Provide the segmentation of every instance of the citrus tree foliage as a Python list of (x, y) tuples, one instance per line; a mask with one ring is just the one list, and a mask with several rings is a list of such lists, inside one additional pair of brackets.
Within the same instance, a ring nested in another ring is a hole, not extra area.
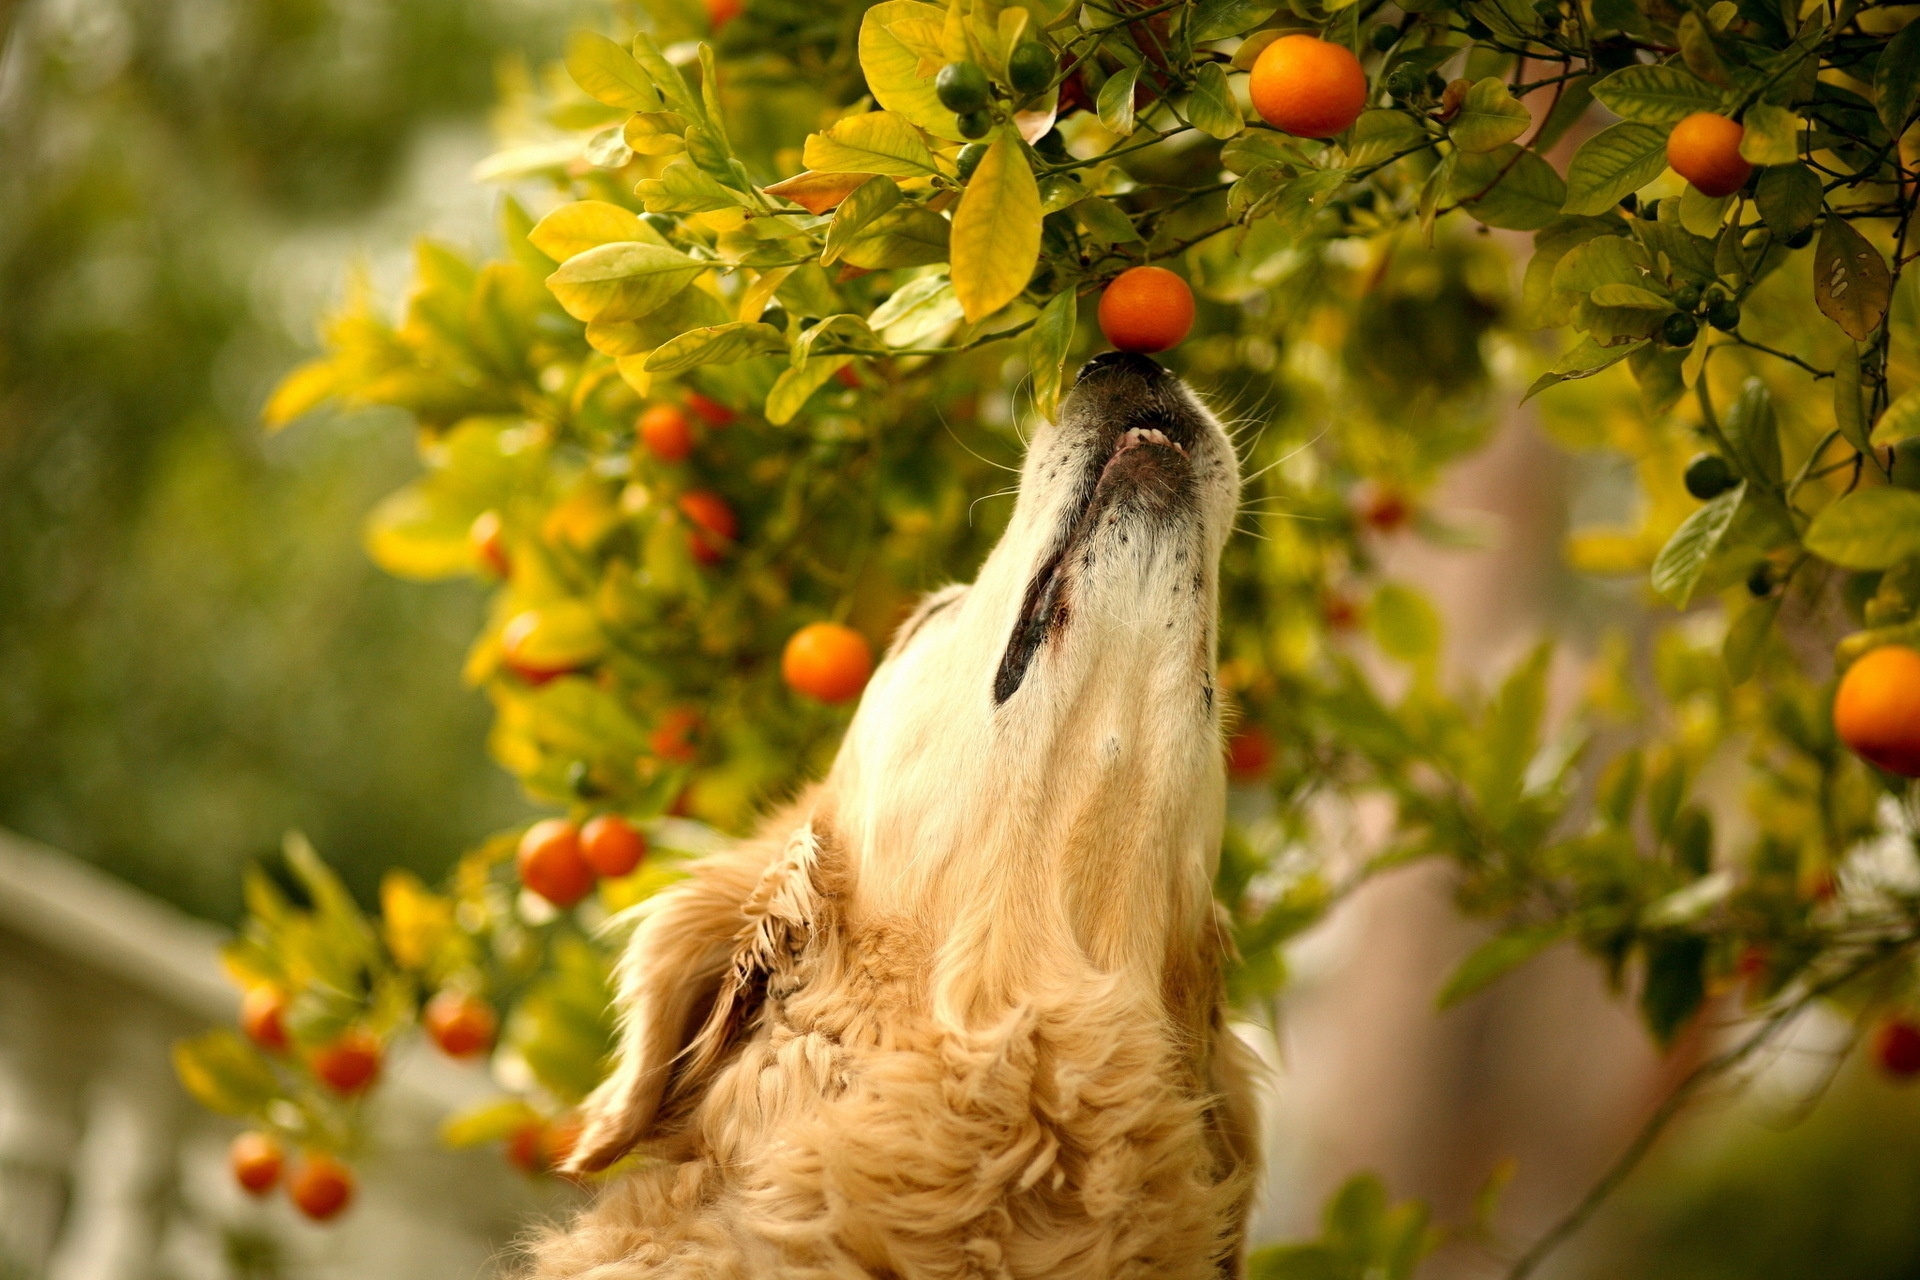
[[(396, 574), (489, 580), (495, 607), (465, 672), (496, 704), (495, 755), (534, 795), (579, 817), (614, 810), (653, 831), (654, 857), (570, 911), (516, 892), (509, 833), (466, 858), (442, 891), (396, 875), (374, 928), (302, 858), (309, 911), (260, 883), (235, 970), (290, 992), (293, 1054), (278, 1061), (227, 1035), (182, 1051), (204, 1097), (310, 1141), (351, 1142), (351, 1118), (304, 1077), (299, 1057), (356, 1022), (396, 1035), (426, 994), (456, 983), (506, 1012), (495, 1072), (515, 1096), (453, 1128), (476, 1141), (563, 1119), (605, 1065), (604, 941), (589, 926), (662, 886), (702, 826), (728, 831), (827, 763), (846, 714), (791, 693), (778, 674), (785, 638), (818, 619), (847, 621), (878, 644), (916, 592), (971, 571), (999, 528), (1016, 430), (1049, 412), (1076, 362), (1099, 348), (1090, 305), (1106, 281), (1145, 261), (1181, 270), (1201, 300), (1193, 337), (1165, 358), (1238, 420), (1250, 497), (1225, 565), (1222, 679), (1241, 717), (1230, 751), (1236, 796), (1217, 889), (1236, 925), (1235, 999), (1261, 1011), (1285, 980), (1279, 947), (1372, 873), (1421, 858), (1453, 863), (1462, 907), (1499, 927), (1435, 992), (1458, 1001), (1563, 939), (1593, 954), (1664, 1044), (1718, 991), (1740, 992), (1755, 1030), (1701, 1071), (1729, 1071), (1813, 1000), (1891, 1016), (1908, 1006), (1920, 896), (1898, 872), (1912, 789), (1847, 752), (1828, 712), (1835, 674), (1869, 648), (1920, 640), (1920, 397), (1907, 243), (1916, 176), (1901, 142), (1920, 94), (1920, 32), (1898, 8), (1770, 1), (1228, 1), (750, 1), (738, 16), (653, 0), (572, 41), (564, 68), (509, 77), (499, 118), (507, 144), (478, 175), (503, 186), (500, 257), (480, 263), (425, 242), (402, 318), (356, 296), (267, 409), (276, 426), (323, 404), (399, 406), (418, 422), (425, 475), (372, 514), (370, 552)], [(1421, 592), (1378, 571), (1390, 540), (1466, 538), (1422, 511), (1439, 468), (1475, 449), (1511, 395), (1493, 369), (1522, 370), (1561, 443), (1630, 459), (1640, 492), (1633, 526), (1576, 531), (1566, 550), (1577, 569), (1643, 582), (1648, 615), (1579, 648), (1595, 676), (1576, 710), (1548, 717), (1549, 642), (1484, 689), (1442, 683), (1440, 617)], [(1278, 35), (1307, 30), (1360, 56), (1371, 97), (1357, 121), (1325, 141), (1277, 132), (1249, 106), (1245, 73)], [(1261, 1257), (1264, 1275), (1408, 1274), (1432, 1242), (1425, 1218), (1359, 1181), (1330, 1210), (1326, 1240)], [(1744, 186), (1712, 199), (1667, 170), (1669, 132), (1700, 111), (1737, 120)], [(1316, 853), (1328, 813), (1369, 794), (1392, 802), (1391, 836), (1365, 864), (1330, 870)], [(686, 458), (637, 440), (636, 418), (664, 402), (695, 424)], [(1700, 785), (1716, 760), (1746, 769), (1745, 789)], [(972, 63), (957, 105), (939, 73)]]

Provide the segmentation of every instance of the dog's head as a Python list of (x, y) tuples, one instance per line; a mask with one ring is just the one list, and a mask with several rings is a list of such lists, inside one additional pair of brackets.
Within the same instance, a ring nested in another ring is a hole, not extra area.
[(1104, 961), (1155, 932), (1137, 913), (1167, 899), (1168, 874), (1204, 875), (1218, 846), (1223, 787), (1214, 660), (1219, 556), (1237, 507), (1238, 469), (1232, 445), (1218, 422), (1181, 381), (1144, 356), (1110, 352), (1086, 365), (1056, 417), (1032, 439), (1011, 524), (973, 583), (931, 595), (902, 628), (864, 696), (826, 789), (834, 826), (853, 856), (863, 900), (926, 915), (929, 900), (957, 906), (987, 876), (1020, 861), (1049, 861), (1013, 891), (1060, 898), (1081, 946)]
[(642, 904), (618, 975), (624, 1032), (619, 1068), (583, 1107), (588, 1125), (568, 1167), (600, 1169), (654, 1128), (664, 1100), (693, 1098), (746, 1026), (781, 957), (804, 952), (827, 918), (881, 921), (930, 947), (932, 1005), (940, 1017), (962, 1023), (1071, 991), (1075, 974), (1109, 976), (1189, 1022), (1210, 996), (1203, 944), (1225, 797), (1214, 665), (1217, 563), (1238, 502), (1237, 460), (1222, 427), (1180, 381), (1143, 356), (1111, 354), (1087, 364), (1056, 418), (1033, 438), (1011, 524), (972, 585), (937, 591), (906, 621), (869, 685), (829, 777), (771, 825), (764, 837), (707, 860), (693, 879)]

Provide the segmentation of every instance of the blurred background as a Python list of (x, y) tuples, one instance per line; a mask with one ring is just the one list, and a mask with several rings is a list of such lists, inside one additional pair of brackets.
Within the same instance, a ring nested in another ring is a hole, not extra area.
[[(0, 0), (0, 827), (25, 837), (0, 846), (0, 1277), (467, 1276), (504, 1265), (506, 1245), (574, 1193), (521, 1180), (488, 1153), (445, 1154), (431, 1138), (435, 1118), (485, 1087), (436, 1061), (398, 1063), (391, 1144), (347, 1228), (325, 1233), (241, 1200), (219, 1166), (228, 1129), (180, 1098), (164, 1054), (172, 1037), (232, 1014), (212, 949), (239, 911), (240, 869), (303, 830), (369, 905), (381, 870), (399, 864), (435, 880), (463, 848), (530, 810), (483, 749), (489, 711), (458, 673), (484, 604), (479, 585), (401, 583), (377, 571), (359, 548), (363, 514), (418, 468), (408, 434), (379, 413), (329, 418), (269, 439), (257, 419), (268, 388), (314, 345), (314, 326), (356, 269), (396, 297), (412, 238), (426, 233), (479, 251), (493, 244), (493, 193), (467, 176), (489, 147), (486, 114), (502, 65), (550, 58), (584, 6), (560, 0)], [(1449, 1223), (1469, 1218), (1475, 1188), (1509, 1156), (1527, 1173), (1518, 1222), (1546, 1222), (1618, 1148), (1673, 1075), (1586, 961), (1562, 954), (1444, 1017), (1432, 1011), (1432, 983), (1476, 938), (1454, 918), (1444, 878), (1417, 871), (1378, 883), (1302, 945), (1276, 1065), (1271, 1176), (1259, 1228), (1270, 1239), (1309, 1231), (1325, 1192), (1357, 1168), (1378, 1169), (1394, 1197), (1424, 1196)], [(1815, 1022), (1775, 1056), (1750, 1094), (1693, 1118), (1552, 1273), (1570, 1277), (1920, 1277), (1920, 1097), (1839, 1065), (1851, 1028)], [(1570, 467), (1529, 419), (1519, 419), (1447, 484), (1442, 509), (1511, 532), (1490, 551), (1412, 552), (1398, 571), (1427, 583), (1448, 612), (1456, 666), (1514, 652), (1571, 598), (1556, 546), (1571, 511), (1620, 489), (1619, 477)], [(1461, 1240), (1438, 1255), (1436, 1274), (1491, 1275), (1498, 1255)]]

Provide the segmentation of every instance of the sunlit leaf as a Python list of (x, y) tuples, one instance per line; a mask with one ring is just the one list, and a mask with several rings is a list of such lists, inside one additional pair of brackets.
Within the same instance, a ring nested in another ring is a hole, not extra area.
[(905, 116), (888, 111), (877, 111), (841, 119), (828, 132), (809, 135), (803, 151), (803, 162), (812, 170), (914, 177), (937, 173), (936, 161), (917, 128)]
[(1716, 497), (1691, 515), (1677, 530), (1660, 553), (1652, 568), (1651, 581), (1654, 589), (1676, 606), (1683, 608), (1688, 604), (1709, 560), (1718, 548), (1745, 496), (1745, 487), (1744, 482)]
[(951, 252), (953, 288), (967, 319), (976, 322), (995, 312), (1019, 295), (1032, 275), (1039, 254), (1041, 234), (1041, 208), (1038, 190), (1021, 145), (1004, 132), (992, 143), (966, 187), (953, 220)]
[(567, 42), (565, 62), (569, 76), (590, 96), (609, 105), (631, 111), (659, 111), (663, 103), (652, 81), (630, 53), (612, 40), (592, 31), (581, 30), (573, 33)]
[(1807, 530), (1804, 539), (1807, 548), (1827, 560), (1856, 570), (1888, 569), (1910, 556), (1920, 555), (1920, 492), (1890, 487), (1856, 490), (1822, 509)]
[(587, 200), (561, 205), (546, 216), (528, 233), (528, 238), (543, 254), (557, 262), (563, 262), (589, 249), (613, 242), (645, 242), (667, 247), (665, 239), (637, 215), (628, 210), (604, 201)]
[(1565, 213), (1595, 215), (1604, 213), (1625, 197), (1658, 178), (1666, 167), (1666, 130), (1632, 120), (1612, 125), (1584, 142), (1569, 163), (1566, 182), (1568, 194), (1563, 209)]
[(1719, 110), (1720, 92), (1682, 66), (1671, 64), (1642, 65), (1636, 64), (1615, 70), (1593, 85), (1592, 95), (1624, 120), (1653, 125), (1671, 125), (1694, 113)]
[(1449, 135), (1462, 152), (1481, 153), (1493, 151), (1519, 137), (1532, 121), (1526, 107), (1512, 96), (1504, 80), (1498, 76), (1486, 76), (1471, 86), (1449, 128)]
[(656, 243), (618, 242), (602, 245), (570, 258), (546, 279), (549, 287), (568, 313), (582, 321), (601, 322), (639, 319), (661, 305), (705, 270), (707, 265)]

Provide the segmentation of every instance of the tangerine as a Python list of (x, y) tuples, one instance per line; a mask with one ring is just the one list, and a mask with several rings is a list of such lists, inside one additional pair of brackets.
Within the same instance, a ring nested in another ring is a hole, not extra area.
[(581, 900), (593, 887), (595, 878), (593, 869), (581, 852), (578, 827), (566, 819), (554, 818), (534, 823), (524, 833), (517, 851), (517, 870), (523, 886), (558, 907), (569, 907)]
[(727, 547), (736, 537), (738, 529), (737, 520), (731, 508), (721, 496), (709, 490), (694, 490), (682, 494), (678, 502), (679, 511), (695, 526), (689, 532), (690, 551), (695, 560), (706, 565), (716, 564), (724, 558)]
[(1248, 89), (1253, 107), (1268, 124), (1294, 136), (1325, 139), (1346, 130), (1364, 110), (1368, 96), (1367, 78), (1358, 58), (1346, 47), (1303, 34), (1282, 36), (1263, 49), (1253, 65)]
[(1677, 122), (1667, 140), (1667, 164), (1705, 196), (1716, 198), (1731, 195), (1745, 184), (1754, 167), (1741, 156), (1739, 148), (1744, 134), (1743, 126), (1727, 117), (1713, 112), (1696, 112)]
[(1194, 298), (1186, 282), (1177, 274), (1162, 267), (1140, 266), (1121, 273), (1103, 291), (1098, 306), (1098, 322), (1111, 345), (1122, 351), (1145, 353), (1164, 351), (1180, 343), (1191, 330), (1195, 313)]
[(789, 638), (782, 655), (782, 674), (787, 684), (796, 691), (826, 703), (840, 703), (856, 697), (866, 685), (874, 667), (871, 647), (864, 636), (841, 623), (818, 622), (801, 628)]
[(1898, 1079), (1906, 1079), (1920, 1073), (1920, 1027), (1905, 1018), (1894, 1018), (1886, 1022), (1877, 1030), (1874, 1041), (1874, 1056), (1884, 1071)]
[(511, 561), (505, 545), (503, 519), (496, 510), (486, 510), (476, 516), (469, 529), (469, 542), (477, 562), (496, 578), (505, 579), (511, 575)]
[(229, 1146), (229, 1164), (237, 1183), (251, 1195), (260, 1196), (271, 1190), (280, 1178), (284, 1161), (283, 1151), (278, 1141), (271, 1135), (257, 1131), (246, 1131), (237, 1136)]
[(691, 425), (679, 407), (669, 403), (656, 403), (643, 412), (638, 421), (638, 431), (644, 444), (653, 455), (664, 462), (681, 462), (691, 454), (694, 442)]
[(376, 1080), (381, 1064), (381, 1046), (379, 1040), (366, 1030), (359, 1028), (350, 1028), (329, 1044), (315, 1051), (310, 1058), (310, 1066), (315, 1076), (336, 1093), (349, 1096), (365, 1091)]
[(454, 1058), (472, 1057), (485, 1052), (492, 1046), (498, 1029), (497, 1015), (489, 1004), (468, 992), (448, 988), (436, 993), (425, 1005), (422, 1021), (429, 1035), (443, 1052)]
[(336, 1158), (321, 1152), (310, 1152), (294, 1170), (287, 1183), (289, 1197), (304, 1215), (317, 1221), (326, 1221), (336, 1216), (349, 1206), (355, 1194), (355, 1180), (351, 1170)]
[(287, 1052), (289, 1041), (284, 1020), (289, 1003), (287, 995), (277, 987), (267, 984), (258, 984), (248, 989), (243, 996), (240, 1013), (240, 1024), (247, 1037), (264, 1050), (277, 1054)]
[(588, 821), (582, 829), (580, 839), (581, 852), (593, 870), (603, 877), (618, 877), (628, 875), (640, 864), (647, 850), (647, 843), (644, 835), (618, 814), (604, 813)]
[(1901, 645), (1887, 645), (1867, 652), (1849, 667), (1836, 692), (1833, 706), (1834, 726), (1841, 740), (1860, 757), (1886, 771), (1909, 778), (1920, 777), (1920, 651)]

